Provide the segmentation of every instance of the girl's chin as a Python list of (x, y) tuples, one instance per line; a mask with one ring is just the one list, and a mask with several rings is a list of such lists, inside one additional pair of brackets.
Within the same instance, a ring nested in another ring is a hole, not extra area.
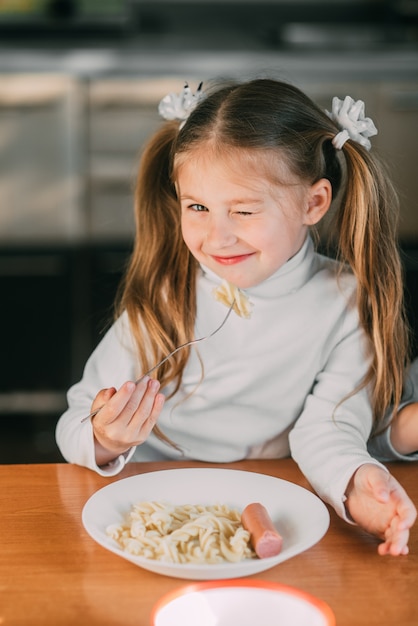
[(215, 273), (223, 280), (227, 281), (236, 287), (242, 290), (251, 289), (249, 288), (255, 287), (263, 281), (259, 280), (251, 280), (248, 276), (244, 277), (237, 277), (230, 274), (219, 272)]

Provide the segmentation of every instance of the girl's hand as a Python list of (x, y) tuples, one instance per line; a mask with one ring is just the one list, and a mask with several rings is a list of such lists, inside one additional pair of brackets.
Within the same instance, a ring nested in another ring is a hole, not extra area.
[(158, 381), (147, 377), (137, 384), (131, 381), (124, 383), (118, 391), (113, 388), (101, 390), (97, 395), (91, 407), (92, 411), (102, 406), (100, 410), (92, 420), (95, 443), (96, 462), (100, 466), (109, 462), (132, 447), (142, 444), (148, 437), (152, 430), (163, 407), (165, 398), (163, 394), (158, 393), (160, 386)]
[(377, 536), (383, 540), (378, 549), (378, 554), (403, 555), (408, 554), (409, 531), (415, 521), (417, 513), (415, 506), (397, 480), (390, 474), (380, 467), (372, 464), (365, 464), (360, 466), (351, 479), (346, 494), (347, 498), (346, 507), (354, 522), (369, 532)]

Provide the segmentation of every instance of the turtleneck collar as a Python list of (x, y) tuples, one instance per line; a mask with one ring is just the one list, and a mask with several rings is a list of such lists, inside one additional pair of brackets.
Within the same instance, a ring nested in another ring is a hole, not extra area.
[[(307, 236), (306, 240), (298, 252), (292, 257), (273, 274), (267, 279), (258, 285), (242, 290), (245, 293), (250, 297), (259, 297), (264, 298), (282, 296), (296, 291), (305, 284), (310, 277), (312, 272), (312, 261), (315, 253), (313, 243), (311, 237)], [(202, 270), (205, 277), (216, 285), (222, 284), (222, 279), (210, 269), (205, 266), (201, 265)]]

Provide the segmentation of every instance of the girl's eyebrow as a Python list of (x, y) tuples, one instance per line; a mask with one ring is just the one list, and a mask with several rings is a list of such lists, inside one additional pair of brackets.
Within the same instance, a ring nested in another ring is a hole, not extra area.
[(233, 199), (232, 204), (237, 205), (243, 204), (248, 205), (262, 204), (261, 200), (257, 198), (242, 198), (240, 199), (234, 200)]

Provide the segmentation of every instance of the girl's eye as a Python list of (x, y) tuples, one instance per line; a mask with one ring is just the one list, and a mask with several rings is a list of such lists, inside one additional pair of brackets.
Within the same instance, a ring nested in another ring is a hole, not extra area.
[(207, 211), (207, 209), (204, 205), (198, 204), (192, 204), (194, 205), (190, 205), (190, 208), (197, 212), (202, 212)]

